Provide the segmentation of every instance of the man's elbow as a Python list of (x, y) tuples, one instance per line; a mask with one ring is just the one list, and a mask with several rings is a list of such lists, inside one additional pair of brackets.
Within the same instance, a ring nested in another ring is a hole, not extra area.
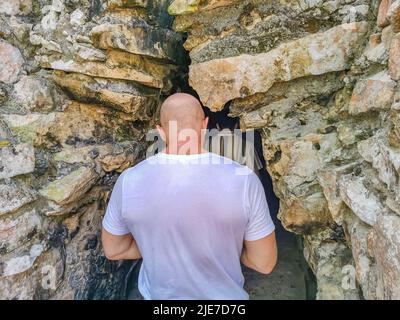
[(261, 274), (267, 275), (271, 274), (274, 269), (276, 265), (276, 260), (273, 264), (271, 263), (259, 269), (258, 272), (263, 273)]
[(104, 249), (104, 254), (107, 259), (112, 261), (119, 260), (118, 255), (110, 253), (109, 251), (105, 250)]
[(277, 256), (273, 257), (275, 258), (269, 260), (265, 265), (259, 267), (257, 271), (265, 275), (271, 274), (274, 269), (277, 263)]

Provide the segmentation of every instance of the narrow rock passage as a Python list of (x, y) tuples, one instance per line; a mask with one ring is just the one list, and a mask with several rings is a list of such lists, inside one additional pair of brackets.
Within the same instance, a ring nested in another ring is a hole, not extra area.
[[(266, 170), (262, 169), (260, 173), (260, 178), (264, 187), (271, 214), (275, 224), (278, 247), (278, 262), (273, 272), (268, 275), (264, 275), (243, 266), (243, 271), (245, 279), (245, 289), (249, 294), (251, 300), (297, 300), (314, 299), (315, 293), (307, 277), (308, 276), (306, 264), (302, 251), (300, 237), (288, 232), (283, 228), (281, 223), (277, 218), (277, 214), (279, 207), (279, 202), (273, 192), (271, 180)], [(140, 266), (140, 262), (135, 264), (127, 290), (127, 298), (131, 300), (142, 299), (137, 287), (137, 279)], [(255, 136), (255, 147), (264, 165), (261, 149), (261, 139), (259, 135)]]
[[(263, 184), (265, 190), (270, 212), (275, 224), (278, 249), (278, 262), (273, 272), (268, 275), (264, 275), (243, 266), (243, 271), (245, 278), (245, 290), (250, 294), (250, 299), (259, 300), (290, 300), (313, 299), (314, 295), (313, 290), (307, 290), (307, 266), (302, 251), (302, 247), (300, 237), (285, 230), (277, 217), (279, 206), (279, 201), (273, 192), (272, 180), (265, 169), (260, 170), (260, 178)], [(260, 135), (255, 134), (255, 148), (258, 153), (265, 168), (265, 162), (262, 153), (262, 144)]]
[(245, 288), (252, 300), (302, 300), (307, 299), (307, 294), (303, 260), (302, 253), (300, 249), (299, 240), (297, 236), (284, 230), (279, 221), (276, 221), (276, 230), (278, 246), (278, 262), (273, 272), (268, 275), (264, 275), (250, 269), (243, 267), (245, 279)]

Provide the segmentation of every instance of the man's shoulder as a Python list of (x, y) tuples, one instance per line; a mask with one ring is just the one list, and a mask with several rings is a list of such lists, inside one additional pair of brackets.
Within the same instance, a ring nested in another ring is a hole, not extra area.
[(236, 161), (229, 157), (225, 157), (221, 155), (215, 154), (213, 152), (212, 156), (214, 160), (213, 163), (219, 165), (219, 168), (222, 169), (221, 172), (226, 172), (230, 174), (234, 173), (236, 175), (241, 176), (245, 176), (251, 174), (253, 171), (248, 167)]
[(126, 179), (134, 175), (138, 175), (141, 171), (146, 170), (146, 169), (151, 163), (151, 161), (149, 163), (149, 159), (153, 157), (155, 156), (152, 156), (152, 157), (146, 158), (142, 160), (130, 167), (124, 170), (121, 174), (121, 176), (125, 179)]

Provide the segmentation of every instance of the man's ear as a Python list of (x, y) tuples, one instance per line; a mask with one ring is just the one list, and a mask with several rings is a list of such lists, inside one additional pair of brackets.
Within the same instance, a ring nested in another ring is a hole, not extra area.
[(209, 118), (210, 117), (206, 117), (203, 121), (203, 125), (202, 129), (207, 129), (208, 128)]
[(161, 137), (161, 138), (165, 143), (166, 141), (166, 135), (164, 130), (160, 125), (156, 125), (157, 130), (159, 133)]

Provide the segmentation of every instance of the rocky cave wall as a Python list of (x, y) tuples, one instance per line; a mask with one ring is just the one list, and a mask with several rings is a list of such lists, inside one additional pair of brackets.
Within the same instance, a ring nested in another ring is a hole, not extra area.
[(0, 299), (90, 299), (123, 298), (130, 263), (108, 262), (103, 255), (100, 242), (100, 226), (107, 199), (119, 172), (141, 160), (147, 145), (145, 134), (152, 125), (161, 97), (172, 92), (182, 73), (180, 65), (185, 59), (181, 34), (171, 30), (172, 19), (167, 12), (168, 1), (160, 0), (111, 0), (107, 1), (91, 0), (0, 0)]
[(219, 110), (231, 100), (230, 115), (240, 117), (242, 129), (258, 129), (262, 132), (264, 153), (280, 204), (279, 216), (285, 228), (304, 237), (304, 254), (316, 277), (318, 286), (317, 299), (400, 299), (400, 188), (399, 184), (400, 162), (400, 90), (397, 85), (400, 77), (400, 1), (338, 0), (272, 0), (255, 1), (221, 0), (175, 0), (168, 9), (175, 16), (174, 30), (189, 33), (184, 46), (190, 53), (189, 83), (196, 90), (204, 104), (214, 110)]
[(257, 0), (108, 0), (0, 0), (0, 298), (122, 298), (130, 263), (110, 263), (103, 257), (99, 240), (100, 223), (110, 190), (119, 172), (143, 158), (147, 144), (144, 137), (147, 129), (153, 125), (160, 97), (174, 91), (182, 79), (186, 62), (182, 44), (190, 54), (189, 84), (196, 90), (205, 106), (217, 111), (230, 101), (231, 116), (240, 116), (242, 129), (256, 129), (262, 132), (265, 159), (274, 182), (274, 189), (281, 201), (280, 218), (285, 228), (303, 236), (305, 256), (318, 280), (318, 299), (400, 299), (400, 213), (399, 198), (400, 146), (400, 92), (396, 83), (400, 80), (400, 1), (388, 0)]

